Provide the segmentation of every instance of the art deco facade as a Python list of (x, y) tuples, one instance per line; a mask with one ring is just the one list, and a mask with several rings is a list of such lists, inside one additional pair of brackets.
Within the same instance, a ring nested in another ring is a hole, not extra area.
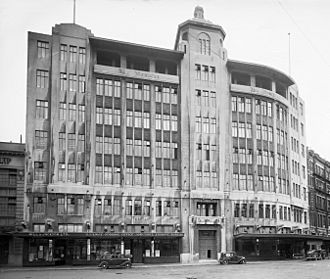
[(216, 259), (221, 251), (236, 249), (249, 257), (276, 258), (299, 252), (305, 248), (304, 231), (309, 225), (306, 169), (304, 107), (292, 78), (277, 70), (266, 66), (230, 60), (223, 46), (225, 33), (222, 27), (205, 20), (202, 8), (196, 7), (194, 18), (179, 24), (174, 51), (96, 37), (88, 30), (76, 24), (59, 24), (54, 27), (51, 35), (30, 32), (28, 38), (28, 74), (26, 148), (28, 153), (26, 175), (26, 231), (20, 234), (25, 244), (24, 265), (96, 263), (105, 251), (131, 254), (134, 262), (189, 262), (201, 259)]

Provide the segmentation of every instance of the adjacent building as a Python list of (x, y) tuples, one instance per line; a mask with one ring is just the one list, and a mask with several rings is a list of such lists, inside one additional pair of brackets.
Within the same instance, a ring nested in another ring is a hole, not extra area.
[(308, 149), (308, 177), (309, 197), (310, 233), (317, 238), (309, 242), (310, 249), (326, 249), (329, 253), (330, 243), (329, 239), (330, 231), (330, 163), (312, 150)]
[(25, 145), (21, 143), (0, 142), (0, 266), (5, 265), (9, 265), (17, 263), (22, 265), (22, 256), (23, 244), (22, 239), (14, 237), (12, 233), (19, 229), (21, 229), (23, 220), (24, 190), (24, 177), (25, 155)]
[(304, 101), (300, 97), (294, 80), (289, 76), (268, 66), (229, 59), (224, 45), (225, 33), (222, 27), (204, 19), (203, 9), (197, 6), (193, 18), (179, 25), (174, 50), (164, 49), (96, 37), (87, 29), (76, 24), (60, 24), (53, 27), (51, 35), (28, 32), (28, 62), (25, 190), (26, 194), (25, 229), (17, 235), (24, 239), (23, 265), (95, 264), (105, 252), (131, 254), (135, 263), (190, 262), (206, 259), (217, 259), (221, 251), (236, 250), (250, 258), (282, 258), (305, 252), (309, 225)]

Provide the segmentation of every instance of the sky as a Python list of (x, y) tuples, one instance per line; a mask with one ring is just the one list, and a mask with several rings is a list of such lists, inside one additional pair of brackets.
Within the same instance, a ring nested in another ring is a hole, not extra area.
[[(76, 23), (90, 29), (94, 36), (165, 48), (173, 49), (178, 25), (188, 19), (193, 18), (194, 8), (198, 5), (203, 7), (205, 19), (222, 26), (226, 33), (224, 45), (228, 52), (229, 59), (246, 61), (266, 65), (284, 72), (292, 77), (298, 85), (299, 95), (305, 100), (307, 146), (330, 162), (330, 147), (328, 143), (330, 136), (330, 87), (327, 83), (330, 79), (330, 1), (326, 0), (76, 0)], [(27, 58), (27, 31), (50, 34), (54, 24), (73, 22), (73, 0), (0, 0), (0, 141), (8, 141), (19, 142), (21, 134), (25, 143), (26, 86)]]

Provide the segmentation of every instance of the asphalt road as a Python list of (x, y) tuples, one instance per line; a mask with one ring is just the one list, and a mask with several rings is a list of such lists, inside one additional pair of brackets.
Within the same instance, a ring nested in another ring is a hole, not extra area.
[(214, 264), (182, 265), (143, 266), (134, 266), (130, 269), (116, 269), (102, 270), (92, 267), (71, 267), (49, 268), (42, 267), (38, 268), (24, 268), (12, 269), (0, 268), (0, 278), (3, 279), (82, 279), (143, 279), (201, 279), (282, 279), (330, 279), (330, 260), (326, 259), (321, 261), (306, 261), (302, 260), (278, 261), (251, 262), (244, 265), (222, 265)]

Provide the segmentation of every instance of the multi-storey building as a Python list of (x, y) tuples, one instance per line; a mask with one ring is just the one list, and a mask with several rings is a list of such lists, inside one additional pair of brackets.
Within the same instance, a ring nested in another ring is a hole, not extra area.
[(25, 145), (21, 143), (0, 142), (0, 265), (12, 265), (16, 263), (22, 264), (22, 254), (23, 244), (22, 239), (14, 237), (12, 233), (17, 229), (20, 229), (23, 221), (24, 189), (24, 174), (25, 152)]
[(312, 150), (310, 148), (308, 151), (308, 176), (309, 198), (310, 231), (314, 235), (319, 237), (313, 241), (308, 242), (311, 249), (318, 249), (325, 248), (329, 251), (330, 245), (330, 241), (329, 237), (330, 233), (330, 163)]
[(24, 238), (25, 248), (23, 259), (24, 265), (65, 263), (70, 264), (96, 263), (105, 251), (133, 255), (133, 262), (187, 262), (202, 259), (216, 259), (221, 251), (236, 249), (249, 257), (280, 258), (304, 249), (307, 235), (302, 234), (309, 225), (306, 174), (306, 163), (304, 125), (304, 106), (293, 79), (283, 73), (267, 66), (230, 60), (224, 47), (225, 32), (222, 27), (204, 19), (203, 8), (197, 7), (193, 18), (179, 25), (174, 50), (163, 49), (96, 37), (88, 30), (76, 24), (59, 24), (54, 27), (50, 35), (29, 32), (26, 146), (27, 151), (26, 188), (26, 230), (18, 235)]

